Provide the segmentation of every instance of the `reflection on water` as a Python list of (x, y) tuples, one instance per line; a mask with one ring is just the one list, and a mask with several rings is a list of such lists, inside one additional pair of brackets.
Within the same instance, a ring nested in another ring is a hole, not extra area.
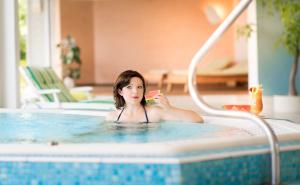
[(70, 141), (65, 140), (64, 142), (82, 142), (86, 141), (93, 142), (93, 141), (97, 142), (101, 141), (102, 142), (106, 141), (107, 142), (123, 142), (127, 141), (136, 142), (143, 142), (148, 141), (148, 137), (152, 135), (153, 134), (152, 132), (159, 128), (160, 128), (160, 123), (122, 123), (102, 122), (102, 123), (98, 125), (91, 130), (85, 132), (81, 132), (74, 134)]

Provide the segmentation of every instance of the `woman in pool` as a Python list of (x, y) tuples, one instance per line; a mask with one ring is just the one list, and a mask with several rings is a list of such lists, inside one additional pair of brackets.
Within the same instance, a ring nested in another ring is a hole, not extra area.
[(122, 122), (135, 123), (140, 122), (145, 123), (154, 122), (158, 122), (162, 120), (186, 121), (193, 122), (202, 122), (203, 120), (199, 115), (192, 111), (180, 109), (175, 107), (171, 106), (167, 98), (162, 94), (157, 95), (154, 97), (155, 103), (154, 105), (146, 105), (145, 94), (146, 90), (145, 81), (143, 77), (139, 72), (128, 70), (121, 73), (118, 77), (114, 85), (114, 89), (113, 90), (116, 108), (116, 110), (107, 114), (106, 119), (107, 121), (111, 121), (119, 123)]

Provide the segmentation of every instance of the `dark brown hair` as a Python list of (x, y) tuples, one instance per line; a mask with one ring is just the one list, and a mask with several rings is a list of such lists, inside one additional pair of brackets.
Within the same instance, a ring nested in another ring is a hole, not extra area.
[(122, 88), (130, 84), (130, 80), (134, 77), (140, 78), (142, 80), (143, 86), (143, 97), (140, 103), (141, 103), (141, 105), (145, 106), (146, 104), (145, 96), (146, 88), (144, 77), (139, 73), (136, 71), (130, 70), (126, 70), (119, 75), (114, 85), (113, 90), (114, 97), (115, 103), (116, 108), (119, 109), (125, 105), (125, 101), (123, 97), (119, 94), (119, 90), (122, 90)]

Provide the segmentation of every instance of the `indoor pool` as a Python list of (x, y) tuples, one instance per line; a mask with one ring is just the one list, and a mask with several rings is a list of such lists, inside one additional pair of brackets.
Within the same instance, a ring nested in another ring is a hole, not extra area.
[[(177, 184), (261, 184), (270, 182), (270, 160), (269, 147), (264, 135), (256, 125), (247, 120), (204, 116), (205, 124), (181, 122), (166, 122), (146, 124), (121, 124), (104, 122), (104, 113), (99, 112), (92, 115), (63, 111), (58, 112), (36, 111), (0, 110), (0, 184), (115, 184)], [(284, 183), (296, 182), (300, 180), (300, 125), (286, 120), (279, 120), (267, 119), (267, 121), (275, 131), (280, 141), (281, 157), (281, 178)]]

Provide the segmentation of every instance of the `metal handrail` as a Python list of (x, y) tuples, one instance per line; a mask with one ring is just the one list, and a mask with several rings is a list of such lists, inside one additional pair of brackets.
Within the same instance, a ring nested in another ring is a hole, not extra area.
[(270, 145), (271, 155), (271, 161), (272, 185), (278, 185), (280, 182), (280, 169), (279, 146), (277, 137), (272, 129), (267, 122), (253, 114), (245, 112), (239, 111), (227, 111), (213, 108), (208, 105), (200, 96), (197, 91), (197, 85), (195, 79), (195, 75), (198, 62), (201, 60), (212, 46), (223, 34), (231, 25), (238, 17), (248, 6), (253, 0), (241, 0), (238, 4), (227, 17), (224, 21), (215, 31), (210, 37), (198, 51), (193, 58), (189, 67), (188, 82), (189, 91), (192, 98), (198, 107), (199, 106), (202, 110), (208, 113), (215, 115), (221, 116), (242, 118), (246, 118), (253, 121), (264, 131), (267, 136)]

